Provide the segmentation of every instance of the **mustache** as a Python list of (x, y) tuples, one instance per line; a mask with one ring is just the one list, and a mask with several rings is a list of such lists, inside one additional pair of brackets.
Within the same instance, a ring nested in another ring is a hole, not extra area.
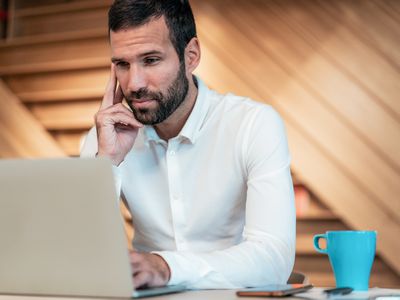
[(138, 89), (140, 90), (130, 92), (129, 95), (126, 95), (125, 98), (130, 101), (137, 100), (139, 100), (143, 98), (146, 99), (152, 99), (157, 101), (161, 101), (163, 98), (163, 97), (162, 93), (158, 92), (154, 92), (150, 91), (146, 88), (145, 88)]

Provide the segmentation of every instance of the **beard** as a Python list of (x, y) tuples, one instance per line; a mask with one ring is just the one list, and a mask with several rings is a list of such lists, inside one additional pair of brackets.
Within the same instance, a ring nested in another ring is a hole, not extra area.
[[(162, 122), (168, 118), (185, 100), (188, 92), (189, 84), (185, 74), (185, 63), (184, 61), (180, 63), (180, 67), (177, 75), (165, 93), (158, 91), (151, 91), (146, 88), (142, 88), (136, 91), (132, 92), (128, 95), (124, 95), (127, 100), (127, 102), (133, 113), (135, 118), (144, 125), (154, 125)], [(142, 98), (157, 101), (157, 107), (152, 109), (146, 108), (135, 108), (133, 104), (134, 99), (138, 100)]]

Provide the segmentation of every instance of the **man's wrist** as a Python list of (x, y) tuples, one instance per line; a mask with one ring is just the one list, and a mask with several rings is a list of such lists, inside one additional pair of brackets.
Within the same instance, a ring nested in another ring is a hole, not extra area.
[(159, 258), (161, 275), (167, 285), (170, 280), (171, 276), (171, 272), (170, 267), (166, 261), (163, 257), (155, 253), (151, 253)]

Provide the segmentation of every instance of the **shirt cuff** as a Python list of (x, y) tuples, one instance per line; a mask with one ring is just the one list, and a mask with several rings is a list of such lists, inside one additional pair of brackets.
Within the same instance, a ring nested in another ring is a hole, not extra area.
[(183, 253), (179, 253), (172, 251), (156, 251), (150, 252), (160, 256), (166, 261), (170, 269), (170, 279), (167, 285), (176, 285), (180, 284), (187, 285), (192, 285), (197, 282), (203, 277), (210, 273), (211, 269), (208, 265), (197, 260), (192, 260), (184, 255)]
[(169, 267), (170, 271), (170, 279), (167, 285), (171, 285), (184, 284), (190, 280), (187, 276), (187, 274), (184, 274), (183, 271), (184, 267), (181, 263), (172, 252), (164, 251), (159, 251), (161, 252), (154, 251), (156, 252), (151, 252), (160, 256), (165, 260)]

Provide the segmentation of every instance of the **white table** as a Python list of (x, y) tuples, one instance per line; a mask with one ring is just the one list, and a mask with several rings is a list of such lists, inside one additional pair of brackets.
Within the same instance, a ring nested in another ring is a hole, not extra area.
[[(236, 290), (202, 290), (198, 291), (190, 291), (179, 293), (159, 296), (148, 298), (142, 298), (140, 299), (159, 300), (239, 300), (247, 300), (266, 299), (259, 297), (236, 297)], [(297, 294), (296, 297), (284, 297), (285, 300), (295, 299), (299, 300), (300, 299), (326, 300), (339, 299), (356, 300), (367, 299), (370, 297), (374, 297), (378, 295), (400, 295), (400, 289), (383, 289), (373, 288), (366, 292), (354, 292), (348, 295), (342, 296), (337, 296), (329, 298), (323, 293), (323, 288), (317, 288), (317, 287), (305, 293)], [(0, 300), (70, 300), (83, 300), (94, 299), (96, 298), (67, 297), (34, 296), (29, 295), (0, 295)], [(97, 298), (100, 299), (116, 299), (114, 298)], [(269, 298), (273, 300), (278, 298)]]

